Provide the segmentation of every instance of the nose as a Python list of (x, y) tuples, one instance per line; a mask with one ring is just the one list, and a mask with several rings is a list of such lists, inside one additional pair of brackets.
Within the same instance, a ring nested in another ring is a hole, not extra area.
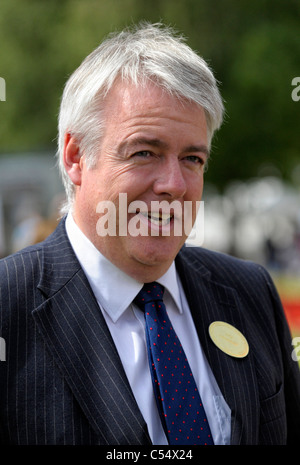
[(155, 182), (154, 181), (153, 189), (154, 193), (161, 196), (163, 195), (173, 199), (182, 198), (186, 192), (187, 188), (186, 180), (184, 176), (182, 171), (182, 167), (178, 158), (170, 160), (166, 160), (160, 165)]

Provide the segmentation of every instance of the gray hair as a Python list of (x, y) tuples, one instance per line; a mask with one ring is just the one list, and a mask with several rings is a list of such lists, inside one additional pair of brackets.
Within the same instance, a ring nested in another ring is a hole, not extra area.
[(59, 117), (58, 130), (58, 149), (57, 153), (59, 167), (67, 195), (67, 202), (62, 211), (67, 212), (72, 206), (74, 194), (74, 187), (63, 165), (64, 136), (67, 132), (77, 139), (81, 153), (84, 153), (88, 167), (92, 168), (95, 163), (105, 122), (101, 117), (105, 103), (105, 97), (117, 78), (140, 85), (147, 81), (151, 80), (173, 96), (183, 100), (194, 102), (204, 108), (207, 122), (209, 146), (215, 131), (221, 126), (224, 108), (214, 75), (206, 62), (185, 43), (185, 39), (174, 32), (171, 28), (158, 24), (142, 23), (132, 29), (126, 29), (122, 32), (110, 34), (93, 52), (88, 55), (67, 81), (62, 98)]

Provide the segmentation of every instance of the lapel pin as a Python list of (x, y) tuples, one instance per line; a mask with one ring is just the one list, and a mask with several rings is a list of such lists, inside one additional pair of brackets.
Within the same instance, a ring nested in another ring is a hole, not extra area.
[(247, 341), (243, 334), (237, 329), (233, 326), (225, 322), (221, 321), (216, 321), (211, 323), (209, 327), (209, 334), (212, 340), (217, 347), (225, 353), (233, 357), (239, 358), (243, 358), (247, 356), (249, 351), (249, 346)]

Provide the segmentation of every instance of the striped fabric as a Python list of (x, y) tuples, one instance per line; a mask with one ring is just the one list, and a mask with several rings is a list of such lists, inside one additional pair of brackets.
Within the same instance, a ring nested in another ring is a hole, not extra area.
[[(68, 241), (63, 220), (55, 231), (46, 241), (0, 261), (0, 335), (6, 341), (6, 361), (0, 362), (0, 444), (74, 444), (133, 445), (150, 444), (147, 427), (134, 398), (117, 352), (105, 322), (85, 276)], [(300, 385), (298, 365), (291, 358), (292, 347), (290, 335), (276, 291), (267, 273), (260, 266), (240, 261), (227, 256), (195, 248), (183, 248), (176, 260), (176, 265), (185, 290), (202, 346), (222, 392), (232, 411), (232, 444), (283, 444), (300, 439)], [(208, 337), (208, 325), (215, 320), (223, 320), (237, 327), (247, 338), (250, 348), (249, 355), (243, 359), (235, 359), (221, 352)]]

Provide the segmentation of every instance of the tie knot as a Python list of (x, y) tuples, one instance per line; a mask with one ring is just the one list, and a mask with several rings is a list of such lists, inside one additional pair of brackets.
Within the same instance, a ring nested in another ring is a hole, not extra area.
[(143, 310), (146, 303), (157, 301), (162, 301), (163, 299), (164, 287), (157, 283), (157, 282), (154, 282), (150, 283), (146, 283), (138, 294), (134, 300), (134, 301), (139, 308)]

